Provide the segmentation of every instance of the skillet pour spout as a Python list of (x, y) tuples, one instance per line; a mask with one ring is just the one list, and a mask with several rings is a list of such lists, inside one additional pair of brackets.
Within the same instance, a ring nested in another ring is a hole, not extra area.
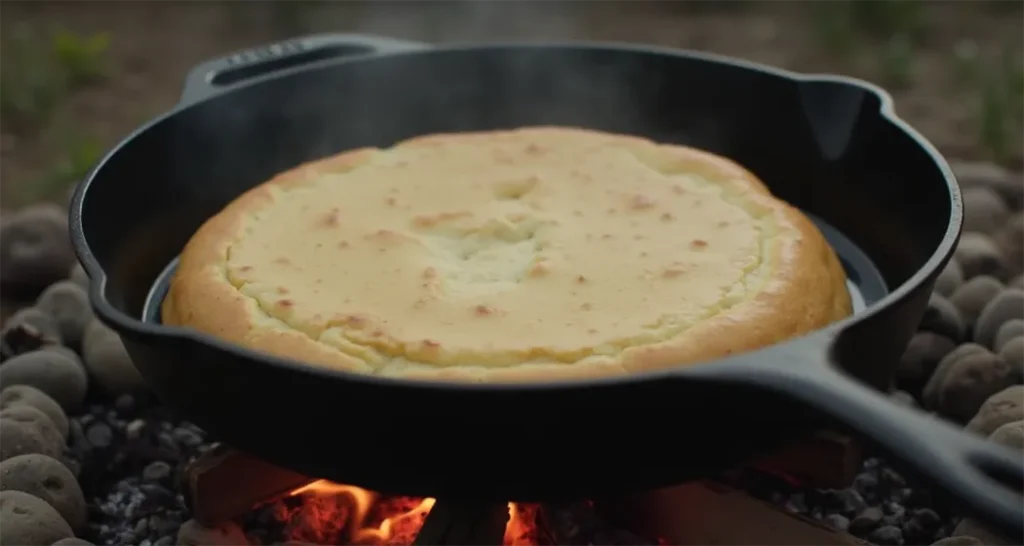
[[(870, 84), (836, 76), (803, 75), (709, 54), (625, 44), (503, 44), (435, 46), (375, 36), (332, 34), (296, 38), (207, 61), (189, 73), (179, 106), (141, 128), (109, 153), (74, 193), (70, 221), (74, 246), (90, 278), (95, 315), (119, 332), (138, 370), (164, 403), (231, 446), (296, 471), (385, 493), (521, 501), (588, 497), (661, 486), (714, 475), (804, 433), (825, 415), (868, 437), (1011, 536), (1021, 537), (1024, 500), (987, 477), (993, 473), (1019, 485), (1024, 473), (1011, 455), (925, 415), (893, 405), (876, 392), (888, 388), (897, 362), (923, 315), (933, 283), (953, 252), (961, 228), (962, 206), (958, 187), (946, 162), (926, 140), (896, 116), (889, 96)], [(816, 222), (840, 257), (859, 307), (857, 314), (820, 332), (726, 360), (665, 372), (587, 381), (499, 385), (420, 383), (344, 373), (258, 353), (190, 330), (161, 325), (158, 311), (178, 254), (199, 226), (240, 194), (290, 167), (348, 149), (384, 145), (430, 133), (493, 130), (536, 125), (565, 125), (629, 134), (696, 147), (733, 159), (758, 175), (775, 195), (802, 209)]]

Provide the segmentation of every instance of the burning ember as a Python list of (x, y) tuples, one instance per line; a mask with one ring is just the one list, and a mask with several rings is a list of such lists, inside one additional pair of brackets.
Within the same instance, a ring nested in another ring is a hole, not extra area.
[[(325, 480), (318, 480), (290, 492), (285, 498), (272, 504), (272, 518), (284, 525), (283, 536), (284, 540), (325, 545), (357, 545), (361, 546), (412, 545), (436, 501), (430, 498), (394, 497), (382, 496), (358, 487), (338, 484)], [(509, 516), (504, 535), (504, 546), (538, 546), (549, 542), (542, 539), (538, 519), (538, 506), (524, 504), (508, 503)]]

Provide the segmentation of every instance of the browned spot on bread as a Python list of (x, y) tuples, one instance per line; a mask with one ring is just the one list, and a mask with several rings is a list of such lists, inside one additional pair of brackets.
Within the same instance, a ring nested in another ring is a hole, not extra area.
[(424, 279), (433, 279), (437, 277), (437, 271), (432, 267), (428, 267), (424, 270), (422, 275)]
[(660, 217), (661, 220), (665, 222), (670, 222), (675, 219), (675, 216), (668, 212), (664, 212)]
[(576, 283), (581, 284), (585, 283), (589, 280), (583, 275), (579, 275), (576, 278)]
[(277, 294), (286, 295), (290, 293), (290, 292), (286, 287), (280, 286), (276, 289)]
[(276, 305), (280, 307), (288, 308), (292, 307), (295, 303), (291, 300), (289, 299), (281, 299), (276, 302)]
[(414, 225), (420, 228), (430, 228), (449, 221), (461, 218), (472, 216), (471, 212), (462, 211), (460, 212), (446, 212), (430, 215), (422, 215), (416, 216), (413, 220)]
[(494, 314), (494, 310), (486, 305), (481, 305), (474, 306), (474, 314), (481, 317), (488, 316)]
[(317, 226), (329, 228), (336, 227), (340, 224), (340, 208), (335, 207), (330, 210), (321, 216), (317, 222)]
[(690, 247), (694, 249), (702, 249), (707, 247), (708, 243), (701, 239), (695, 239), (690, 242)]
[(289, 259), (285, 257), (279, 257), (275, 259), (274, 258), (273, 263), (280, 265), (290, 265), (290, 262), (291, 263)]
[(631, 196), (629, 203), (629, 208), (633, 210), (645, 210), (654, 207), (656, 201), (647, 196), (639, 194)]

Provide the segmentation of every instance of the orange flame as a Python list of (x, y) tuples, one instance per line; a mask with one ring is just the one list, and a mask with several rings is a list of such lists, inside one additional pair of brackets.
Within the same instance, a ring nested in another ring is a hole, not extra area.
[[(403, 497), (384, 499), (377, 494), (355, 486), (338, 484), (325, 480), (319, 480), (289, 492), (291, 496), (311, 494), (317, 497), (343, 497), (349, 499), (349, 511), (344, 525), (348, 544), (382, 546), (410, 544), (416, 537), (435, 502), (433, 498), (418, 499)], [(504, 546), (537, 546), (537, 506), (509, 503), (509, 517), (504, 536)]]

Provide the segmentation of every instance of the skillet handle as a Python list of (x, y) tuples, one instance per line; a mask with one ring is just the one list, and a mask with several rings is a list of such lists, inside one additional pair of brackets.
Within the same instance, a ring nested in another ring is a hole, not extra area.
[(319, 34), (294, 38), (233, 53), (203, 62), (192, 69), (187, 75), (179, 104), (184, 105), (203, 100), (247, 81), (281, 71), (320, 61), (350, 57), (359, 57), (424, 49), (429, 46), (425, 43), (378, 36), (357, 34)]
[(919, 410), (897, 404), (883, 394), (840, 371), (830, 355), (824, 364), (816, 351), (808, 351), (804, 345), (785, 344), (766, 351), (766, 361), (752, 362), (743, 358), (706, 366), (696, 366), (681, 373), (711, 380), (735, 383), (775, 392), (825, 414), (863, 436), (962, 502), (964, 509), (974, 511), (975, 515), (1012, 539), (1020, 540), (1024, 535), (1024, 499), (1019, 491), (1024, 484), (1024, 464), (1019, 453), (961, 429), (946, 421)]

